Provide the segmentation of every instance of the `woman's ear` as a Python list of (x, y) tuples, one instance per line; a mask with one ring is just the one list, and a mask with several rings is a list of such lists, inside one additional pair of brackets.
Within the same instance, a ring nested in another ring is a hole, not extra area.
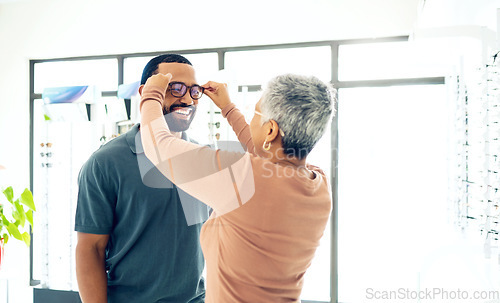
[(279, 127), (276, 121), (274, 120), (269, 120), (269, 125), (266, 137), (267, 142), (272, 142), (279, 136), (277, 136), (279, 132)]
[(142, 93), (144, 86), (145, 85), (140, 85), (139, 89), (138, 90), (139, 93), (142, 97)]

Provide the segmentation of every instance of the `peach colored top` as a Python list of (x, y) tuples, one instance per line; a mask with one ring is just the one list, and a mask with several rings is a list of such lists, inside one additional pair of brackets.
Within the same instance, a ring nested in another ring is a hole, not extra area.
[(243, 116), (232, 103), (221, 111), (235, 131), (240, 142), (246, 146), (247, 152), (241, 153), (210, 149), (175, 138), (170, 132), (163, 116), (160, 103), (165, 94), (158, 87), (144, 87), (141, 105), (142, 110), (141, 133), (145, 154), (160, 170), (167, 177), (185, 191), (213, 208), (214, 212), (201, 229), (201, 243), (207, 266), (206, 303), (265, 302), (299, 302), (305, 272), (310, 265), (326, 226), (331, 210), (331, 191), (325, 174), (317, 166), (307, 166), (315, 175), (314, 179), (299, 173), (295, 168), (276, 164), (255, 155), (248, 125)]

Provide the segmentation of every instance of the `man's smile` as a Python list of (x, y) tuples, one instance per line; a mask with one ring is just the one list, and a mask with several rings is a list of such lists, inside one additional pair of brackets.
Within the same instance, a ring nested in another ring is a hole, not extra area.
[(186, 120), (190, 119), (196, 108), (192, 105), (182, 105), (174, 104), (176, 105), (172, 105), (169, 109), (169, 114), (175, 115), (176, 118)]

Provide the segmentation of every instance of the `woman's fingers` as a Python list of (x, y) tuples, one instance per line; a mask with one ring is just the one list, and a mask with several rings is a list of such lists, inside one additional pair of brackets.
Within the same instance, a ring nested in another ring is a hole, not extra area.
[(223, 108), (228, 104), (231, 102), (229, 96), (227, 89), (227, 84), (223, 83), (213, 82), (215, 81), (210, 81), (205, 84), (201, 86), (205, 88), (205, 94), (210, 98), (211, 98), (215, 105), (222, 109)]
[(209, 81), (205, 84), (201, 86), (205, 88), (205, 89), (211, 92), (213, 92), (218, 93), (221, 88), (223, 89), (227, 88), (227, 84), (223, 83), (220, 83), (212, 81)]
[(166, 89), (172, 78), (172, 74), (169, 73), (165, 74), (158, 73), (148, 78), (147, 82), (146, 80), (146, 85), (153, 86), (157, 86)]

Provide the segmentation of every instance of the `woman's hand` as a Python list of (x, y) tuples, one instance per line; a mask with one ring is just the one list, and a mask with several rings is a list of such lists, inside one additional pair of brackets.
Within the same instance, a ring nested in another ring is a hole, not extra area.
[(231, 102), (227, 88), (227, 84), (210, 81), (205, 84), (201, 86), (204, 88), (204, 92), (207, 96), (211, 98), (215, 105), (222, 110), (225, 106), (229, 105)]
[(172, 78), (172, 74), (169, 73), (165, 74), (158, 73), (158, 74), (153, 75), (147, 79), (146, 84), (145, 82), (145, 87), (151, 86), (155, 86), (160, 88), (164, 90), (165, 92)]

